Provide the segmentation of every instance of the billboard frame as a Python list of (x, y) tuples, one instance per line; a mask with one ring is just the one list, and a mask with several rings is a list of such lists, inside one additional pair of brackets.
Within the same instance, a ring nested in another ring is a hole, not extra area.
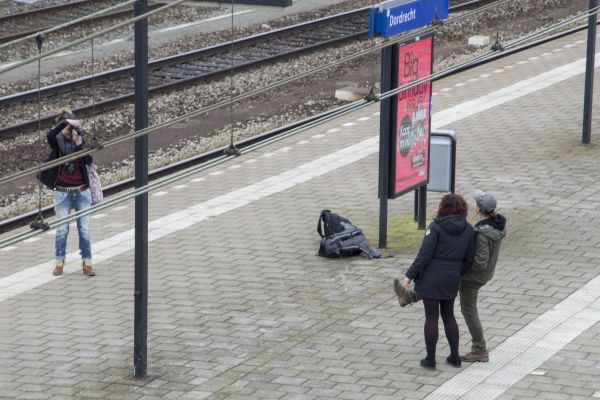
[[(399, 138), (398, 123), (398, 111), (399, 95), (392, 96), (390, 115), (389, 146), (389, 163), (388, 186), (388, 198), (393, 199), (397, 198), (407, 193), (426, 186), (429, 182), (430, 164), (431, 134), (432, 94), (432, 81), (429, 81), (425, 84), (429, 85), (429, 94), (427, 112), (427, 147), (426, 154), (427, 176), (419, 182), (397, 190), (396, 185), (396, 177), (397, 165), (396, 150)], [(431, 47), (429, 71), (428, 76), (433, 72), (433, 60), (434, 38), (433, 31), (423, 35), (417, 36), (392, 46), (392, 88), (399, 88), (399, 67), (400, 48), (413, 44), (425, 39), (431, 39)]]

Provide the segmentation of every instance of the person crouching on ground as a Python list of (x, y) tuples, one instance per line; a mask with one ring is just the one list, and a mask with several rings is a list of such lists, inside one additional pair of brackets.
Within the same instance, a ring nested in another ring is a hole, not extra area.
[(454, 302), (458, 292), (461, 275), (465, 273), (473, 262), (474, 252), (474, 239), (473, 228), (467, 221), (468, 205), (461, 195), (447, 194), (441, 200), (436, 217), (429, 226), (421, 245), (418, 255), (406, 273), (402, 284), (396, 279), (394, 283), (394, 288), (397, 292), (399, 287), (410, 287), (415, 282), (414, 290), (423, 300), (426, 318), (424, 332), (427, 355), (420, 363), (422, 367), (430, 369), (436, 368), (436, 349), (438, 338), (438, 321), (441, 314), (445, 332), (450, 348), (450, 355), (445, 359), (448, 363), (456, 367), (461, 367), (461, 359), (459, 353), (459, 330), (454, 314)]
[(475, 190), (473, 197), (477, 206), (477, 214), (480, 219), (474, 228), (476, 233), (475, 248), (475, 258), (472, 267), (462, 276), (459, 289), (461, 310), (472, 339), (471, 351), (461, 357), (462, 361), (469, 362), (487, 362), (489, 358), (482, 326), (479, 318), (477, 306), (478, 291), (493, 278), (502, 240), (506, 234), (506, 218), (495, 212), (497, 201), (493, 194)]
[[(55, 169), (49, 183), (45, 181), (43, 182), (53, 189), (54, 205), (55, 216), (59, 219), (69, 216), (73, 207), (76, 211), (84, 210), (90, 207), (92, 202), (86, 166), (92, 163), (92, 155), (87, 155), (80, 158), (66, 162)], [(82, 149), (84, 145), (80, 123), (68, 108), (59, 109), (58, 124), (47, 133), (47, 141), (53, 152), (58, 157), (67, 156)], [(94, 276), (95, 272), (92, 267), (91, 237), (89, 227), (90, 215), (77, 218), (77, 225), (79, 240), (79, 247), (82, 260), (83, 275)], [(67, 240), (69, 229), (69, 223), (65, 222), (56, 228), (55, 243), (55, 255), (56, 261), (53, 275), (58, 276), (62, 275), (65, 261)]]

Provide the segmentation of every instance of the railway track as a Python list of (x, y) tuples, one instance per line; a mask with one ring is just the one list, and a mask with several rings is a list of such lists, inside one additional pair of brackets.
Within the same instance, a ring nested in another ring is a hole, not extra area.
[(476, 7), (482, 5), (482, 3), (487, 3), (480, 0), (450, 0), (449, 2), (449, 6), (450, 8), (455, 7), (460, 7), (464, 9), (471, 7), (475, 8)]
[[(167, 175), (171, 174), (181, 169), (204, 163), (222, 155), (222, 148), (214, 151), (168, 166), (162, 168), (158, 171), (151, 173), (151, 180)], [(31, 212), (0, 222), (0, 233), (8, 231), (18, 227), (24, 226), (33, 220), (37, 214), (37, 211)], [(284, 127), (268, 133), (258, 138), (249, 139), (248, 143), (253, 143), (270, 138), (277, 135), (284, 134), (290, 129), (302, 124), (302, 122), (298, 122), (292, 126)], [(133, 187), (133, 180), (128, 180), (111, 185), (105, 189), (105, 194), (108, 195)], [(470, 9), (476, 6), (473, 1), (462, 2), (464, 7), (454, 5), (451, 9), (452, 12), (461, 11), (467, 8)], [(44, 216), (48, 216), (52, 215), (52, 208), (48, 207), (43, 209)], [(476, 0), (478, 6), (484, 3), (489, 3), (496, 0)], [(237, 143), (238, 148), (242, 148), (246, 146), (245, 142)], [(304, 122), (310, 122), (317, 117), (313, 117)], [(222, 46), (232, 46), (228, 43)], [(37, 128), (37, 119), (34, 124)], [(215, 45), (212, 49), (220, 47)], [(502, 54), (497, 56), (500, 57), (505, 56)], [(228, 67), (225, 71), (229, 72)], [(35, 91), (36, 96), (38, 91)], [(512, 52), (506, 54), (512, 54)], [(80, 114), (80, 111), (76, 111)]]
[[(223, 153), (224, 148), (221, 148), (167, 166), (154, 171), (150, 172), (149, 177), (150, 181), (175, 173), (181, 170), (205, 163), (220, 157)], [(513, 49), (498, 53), (488, 59), (479, 61), (454, 71), (453, 74), (459, 73), (499, 59), (540, 45), (586, 29), (586, 27), (578, 27), (554, 35)], [(285, 134), (290, 131), (301, 126), (336, 113), (337, 109), (333, 109), (325, 112), (277, 129), (271, 131), (256, 137), (250, 138), (236, 144), (239, 149)], [(38, 214), (38, 211), (32, 211), (4, 221), (0, 221), (0, 234), (26, 225), (33, 221)], [(103, 189), (105, 196), (117, 193), (121, 191), (130, 189), (134, 187), (134, 178), (129, 179), (115, 184)], [(53, 215), (53, 207), (49, 206), (42, 209), (42, 214), (45, 218)]]
[[(347, 41), (368, 36), (368, 7), (276, 30), (237, 40), (233, 44), (233, 68), (235, 72), (265, 63), (279, 61), (306, 52), (324, 48)], [(94, 107), (96, 112), (103, 112), (114, 108), (121, 104), (131, 102), (134, 96), (134, 66), (130, 66), (98, 74), (93, 78), (87, 77), (45, 87), (40, 90), (32, 90), (0, 98), (0, 105), (5, 111), (5, 115), (23, 115), (18, 107), (35, 105), (40, 94), (40, 101), (49, 109), (56, 109), (68, 103), (80, 117), (88, 117)], [(151, 96), (195, 84), (199, 84), (225, 76), (230, 73), (232, 64), (232, 43), (224, 43), (219, 45), (153, 61), (149, 64), (149, 91)], [(37, 128), (39, 120), (35, 119), (0, 128), (0, 139), (31, 132)], [(455, 12), (494, 1), (495, 0), (471, 0), (451, 7), (451, 11)], [(41, 124), (46, 125), (52, 123), (54, 115), (41, 116)]]
[[(91, 0), (75, 0), (67, 3), (32, 9), (11, 14), (0, 15), (0, 44), (8, 42), (67, 22), (73, 20), (81, 18), (99, 10), (98, 3)], [(133, 6), (127, 6), (120, 9), (97, 16), (81, 22), (78, 25), (91, 23), (90, 21), (100, 21), (117, 17), (126, 17), (133, 16)], [(151, 9), (157, 8), (163, 4), (150, 4)]]
[[(232, 63), (235, 72), (260, 64), (281, 60), (305, 52), (367, 35), (368, 31), (368, 9), (361, 9), (237, 40), (233, 44), (233, 60), (231, 51), (232, 43), (226, 43), (150, 62), (149, 67), (149, 91), (151, 96), (166, 91), (201, 83), (224, 76), (230, 73)], [(98, 113), (132, 101), (134, 94), (134, 67), (130, 66), (95, 75), (94, 79), (87, 77), (42, 88), (39, 93), (43, 104), (55, 109), (62, 104), (71, 104), (77, 115), (84, 116), (93, 108), (92, 95), (97, 92), (95, 108)], [(25, 92), (0, 98), (0, 106), (8, 112), (17, 115), (19, 106), (35, 104), (38, 100), (38, 90)], [(37, 127), (37, 120), (32, 120), (0, 129), (0, 138), (26, 132)], [(42, 124), (51, 123), (53, 115), (42, 116)]]

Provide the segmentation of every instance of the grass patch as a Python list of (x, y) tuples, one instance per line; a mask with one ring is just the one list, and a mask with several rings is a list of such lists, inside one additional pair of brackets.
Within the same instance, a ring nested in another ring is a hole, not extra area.
[[(422, 240), (425, 234), (425, 230), (418, 230), (417, 225), (412, 218), (408, 218), (404, 216), (399, 218), (388, 218), (387, 247), (378, 250), (384, 252), (388, 252), (394, 254), (406, 254), (412, 256), (416, 255)], [(365, 235), (369, 238), (370, 245), (374, 247), (378, 246), (379, 230), (378, 224), (370, 229), (364, 231)]]

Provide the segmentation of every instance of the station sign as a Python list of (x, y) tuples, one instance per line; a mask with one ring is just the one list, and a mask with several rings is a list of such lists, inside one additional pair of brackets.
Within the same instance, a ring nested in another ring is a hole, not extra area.
[(448, 0), (389, 0), (371, 8), (370, 11), (370, 21), (369, 36), (391, 37), (429, 24), (436, 19), (444, 19), (448, 17)]

